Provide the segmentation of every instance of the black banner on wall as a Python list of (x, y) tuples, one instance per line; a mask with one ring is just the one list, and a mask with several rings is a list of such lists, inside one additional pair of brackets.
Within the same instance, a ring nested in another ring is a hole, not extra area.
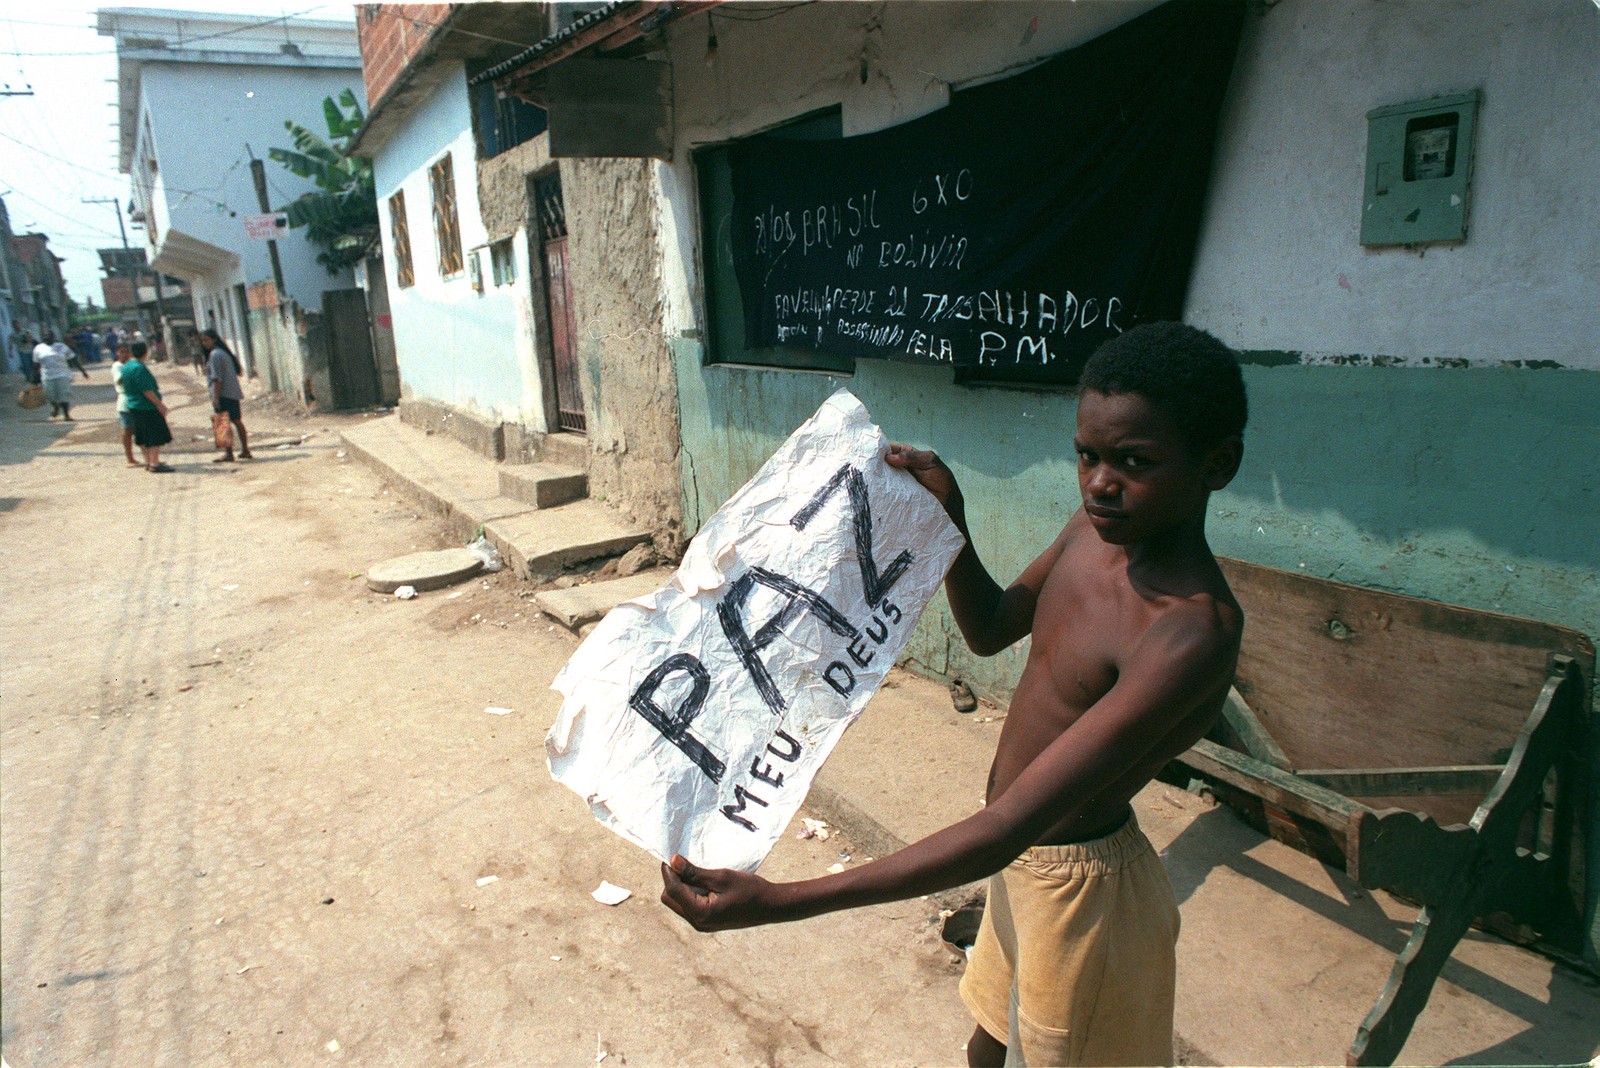
[(1220, 109), (1237, 43), (1242, 4), (1208, 0), (1173, 1), (1016, 77), (953, 94), (946, 109), (880, 132), (830, 142), (755, 138), (732, 147), (733, 253), (750, 347), (805, 346), (848, 355), (990, 369), (998, 377), (1070, 384), (1097, 344), (1136, 323), (1181, 315)]

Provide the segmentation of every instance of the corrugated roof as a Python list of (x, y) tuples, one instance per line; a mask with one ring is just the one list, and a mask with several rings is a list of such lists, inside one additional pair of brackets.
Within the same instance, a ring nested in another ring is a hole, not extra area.
[(615, 0), (605, 6), (579, 18), (562, 30), (538, 42), (514, 56), (468, 79), (470, 86), (493, 80), (513, 71), (586, 30), (602, 23), (624, 10), (637, 6), (639, 0)]

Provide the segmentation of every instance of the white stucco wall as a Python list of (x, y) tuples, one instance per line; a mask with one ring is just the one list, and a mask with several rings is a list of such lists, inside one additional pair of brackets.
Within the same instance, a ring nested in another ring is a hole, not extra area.
[[(351, 89), (364, 100), (360, 71), (186, 64), (147, 64), (142, 73), (142, 109), (148, 114), (160, 171), (157, 183), (159, 242), (174, 231), (237, 255), (237, 261), (188, 278), (199, 294), (273, 279), (267, 244), (246, 237), (243, 218), (261, 212), (249, 165), (250, 151), (264, 161), (270, 204), (275, 208), (316, 187), (311, 180), (300, 178), (266, 156), (271, 147), (293, 147), (283, 122), (291, 119), (324, 137), (323, 99)], [(303, 230), (291, 230), (278, 240), (285, 294), (310, 311), (320, 311), (322, 291), (352, 286), (349, 270), (332, 275), (315, 260), (319, 250), (305, 239)]]
[[(488, 241), (479, 207), (468, 93), (464, 75), (449, 77), (430, 98), (418, 106), (373, 157), (397, 359), (404, 396), (440, 401), (468, 409), (498, 421), (515, 422), (540, 433), (547, 430), (534, 342), (532, 293), (527, 232), (521, 228), (512, 236), (518, 276), (512, 285), (495, 288), (487, 248), (479, 252), (484, 281), (483, 293), (473, 291), (467, 271), (441, 278), (434, 232), (429, 168), (446, 153), (451, 153), (460, 233), (465, 255)], [(398, 190), (404, 190), (415, 283), (406, 287), (399, 286), (388, 199)]]
[[(1492, 365), (1503, 360), (1550, 361), (1569, 367), (1600, 369), (1600, 59), (1600, 10), (1590, 0), (1507, 0), (1501, 3), (1406, 0), (1377, 4), (1286, 0), (1246, 19), (1185, 318), (1245, 348), (1306, 351), (1314, 358), (1394, 357), (1406, 363), (1459, 359)], [(1475, 90), (1481, 91), (1466, 243), (1413, 250), (1363, 248), (1359, 243), (1368, 111), (1377, 107)]]

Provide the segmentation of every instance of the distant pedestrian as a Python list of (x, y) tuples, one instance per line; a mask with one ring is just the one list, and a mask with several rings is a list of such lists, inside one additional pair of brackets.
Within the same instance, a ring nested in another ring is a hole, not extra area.
[(168, 410), (161, 398), (159, 387), (154, 376), (142, 361), (148, 347), (142, 342), (135, 342), (130, 347), (130, 359), (124, 364), (121, 374), (121, 381), (127, 393), (129, 408), (133, 416), (133, 435), (144, 456), (146, 470), (161, 473), (171, 472), (173, 468), (160, 461), (160, 449), (173, 439), (165, 417)]
[(107, 327), (104, 336), (104, 344), (107, 351), (113, 353), (114, 358), (121, 340), (114, 325)]
[(70, 386), (74, 365), (87, 381), (90, 376), (79, 360), (65, 344), (55, 340), (53, 333), (47, 331), (43, 342), (36, 346), (32, 353), (37, 378), (52, 406), (49, 418), (61, 415), (65, 421), (73, 421), (70, 412)]
[(15, 325), (8, 341), (11, 354), (15, 360), (17, 369), (25, 379), (31, 382), (33, 377), (32, 349), (36, 343), (31, 336), (19, 326)]
[(78, 357), (81, 363), (89, 363), (96, 362), (98, 358), (96, 346), (97, 342), (93, 333), (88, 327), (82, 327), (68, 338), (71, 347)]
[[(241, 416), (242, 389), (239, 382), (242, 365), (215, 330), (207, 329), (200, 334), (202, 346), (209, 352), (207, 360), (207, 379), (214, 413), (226, 413), (239, 440), (239, 459), (253, 459), (248, 444), (248, 435)], [(233, 462), (235, 458), (231, 443), (220, 457), (215, 458), (213, 462)]]
[(121, 440), (125, 453), (127, 464), (132, 467), (142, 466), (133, 454), (134, 434), (134, 416), (130, 408), (126, 386), (122, 379), (122, 373), (131, 355), (131, 347), (126, 344), (120, 344), (113, 349), (112, 381), (117, 393), (117, 413), (121, 428)]

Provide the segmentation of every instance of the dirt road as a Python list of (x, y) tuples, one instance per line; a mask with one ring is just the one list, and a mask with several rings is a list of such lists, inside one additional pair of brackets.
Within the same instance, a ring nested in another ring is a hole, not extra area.
[[(969, 1024), (955, 993), (957, 967), (938, 941), (935, 905), (920, 900), (758, 932), (700, 937), (658, 905), (655, 862), (595, 824), (581, 801), (548, 779), (541, 741), (558, 705), (547, 684), (577, 643), (536, 615), (518, 582), (504, 575), (404, 601), (368, 592), (359, 576), (373, 561), (450, 541), (339, 452), (334, 417), (248, 411), (256, 462), (210, 464), (203, 390), (185, 371), (155, 367), (174, 410), (173, 475), (124, 467), (105, 368), (75, 387), (73, 427), (0, 406), (0, 606), (0, 771), (3, 1051), (9, 1066), (291, 1063), (632, 1064), (958, 1063)], [(785, 839), (763, 871), (781, 878), (819, 873), (837, 860), (840, 843)], [(615, 909), (589, 898), (603, 878), (635, 892)]]

